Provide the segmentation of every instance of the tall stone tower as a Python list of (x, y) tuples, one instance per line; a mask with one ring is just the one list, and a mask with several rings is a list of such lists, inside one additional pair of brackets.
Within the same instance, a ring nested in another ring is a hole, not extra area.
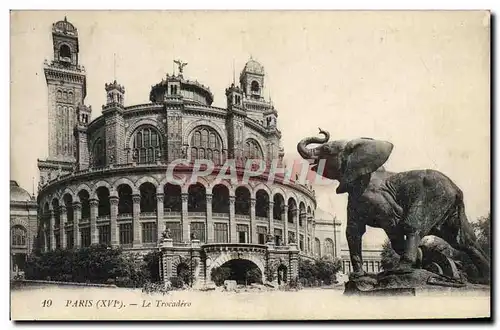
[(48, 89), (48, 157), (46, 161), (39, 161), (41, 183), (51, 179), (51, 173), (57, 171), (56, 175), (71, 171), (77, 159), (77, 145), (74, 130), (78, 122), (77, 110), (79, 105), (83, 105), (86, 94), (86, 74), (83, 67), (79, 66), (79, 54), (78, 31), (65, 17), (64, 20), (54, 23), (52, 28), (53, 50), (53, 59), (49, 62), (45, 61), (44, 71)]

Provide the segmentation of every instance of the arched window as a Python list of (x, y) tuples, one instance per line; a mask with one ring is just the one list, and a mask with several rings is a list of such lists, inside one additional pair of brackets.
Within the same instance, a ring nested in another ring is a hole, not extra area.
[(105, 165), (105, 161), (104, 146), (101, 138), (98, 138), (94, 143), (92, 154), (93, 156), (93, 165), (96, 167), (100, 167)]
[(191, 140), (191, 160), (198, 159), (209, 159), (213, 161), (213, 163), (217, 165), (221, 163), (220, 157), (222, 153), (222, 142), (221, 138), (217, 132), (213, 129), (205, 126), (200, 127), (196, 128), (192, 135)]
[(328, 239), (325, 239), (325, 255), (328, 256), (333, 256), (334, 254), (334, 249), (333, 242), (330, 238), (326, 238)]
[(64, 44), (60, 46), (59, 52), (59, 56), (62, 58), (71, 58), (71, 51), (69, 46), (65, 44)]
[(12, 227), (11, 232), (11, 241), (13, 246), (22, 246), (26, 245), (26, 242), (27, 232), (25, 228), (19, 225), (16, 225)]
[(269, 196), (267, 192), (261, 189), (257, 191), (256, 196), (256, 206), (255, 208), (256, 216), (267, 218), (268, 217), (269, 203)]
[(317, 238), (315, 238), (315, 251), (314, 251), (317, 256), (320, 257), (321, 257), (321, 244), (319, 239)]
[(154, 163), (161, 159), (161, 143), (160, 136), (156, 128), (152, 126), (142, 126), (135, 132), (132, 143), (133, 155), (134, 161), (138, 163)]
[(246, 159), (262, 159), (263, 157), (263, 153), (257, 141), (253, 139), (248, 139), (245, 144), (245, 153), (244, 155)]
[(253, 82), (252, 80), (251, 87), (251, 91), (254, 92), (258, 92), (260, 88), (260, 87), (258, 82), (254, 80)]

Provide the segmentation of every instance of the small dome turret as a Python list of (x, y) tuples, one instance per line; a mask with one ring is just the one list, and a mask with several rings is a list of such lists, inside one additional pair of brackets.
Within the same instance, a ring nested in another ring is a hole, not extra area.
[(258, 62), (251, 58), (246, 64), (243, 70), (243, 72), (256, 74), (263, 75), (264, 75), (264, 67)]
[(16, 181), (12, 180), (10, 182), (10, 201), (13, 202), (21, 202), (32, 201), (32, 197), (29, 192), (20, 187)]

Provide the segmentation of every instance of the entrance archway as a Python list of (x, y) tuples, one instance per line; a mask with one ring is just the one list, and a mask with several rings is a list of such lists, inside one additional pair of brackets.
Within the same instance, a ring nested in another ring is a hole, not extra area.
[(249, 260), (245, 259), (233, 259), (226, 262), (219, 267), (224, 270), (222, 273), (225, 274), (225, 279), (229, 280), (233, 280), (242, 285), (249, 285), (253, 283), (257, 283), (262, 284), (262, 273), (258, 266), (253, 262)]
[(190, 269), (189, 267), (186, 263), (182, 262), (178, 264), (177, 269), (177, 277), (182, 280), (184, 284), (190, 285)]
[(277, 275), (278, 283), (279, 285), (283, 284), (287, 282), (287, 268), (285, 265), (281, 264), (278, 268), (277, 271)]

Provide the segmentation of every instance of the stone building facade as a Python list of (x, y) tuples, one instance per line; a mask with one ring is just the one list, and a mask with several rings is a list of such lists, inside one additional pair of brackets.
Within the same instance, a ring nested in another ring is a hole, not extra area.
[(10, 247), (11, 265), (10, 267), (11, 277), (24, 274), (26, 258), (35, 245), (37, 234), (37, 204), (34, 196), (29, 194), (27, 191), (20, 187), (16, 181), (10, 180)]
[(315, 238), (313, 251), (316, 257), (322, 257), (326, 256), (336, 258), (340, 258), (341, 256), (340, 252), (341, 246), (341, 236), (346, 234), (340, 231), (341, 222), (332, 214), (319, 208), (315, 212)]
[[(280, 145), (281, 133), (277, 126), (278, 113), (272, 103), (264, 98), (265, 70), (260, 63), (250, 58), (240, 73), (239, 84), (232, 83), (225, 91), (226, 108), (212, 106), (213, 95), (209, 87), (184, 76), (184, 63), (178, 61), (178, 74), (167, 75), (151, 87), (148, 103), (133, 105), (125, 105), (126, 88), (115, 81), (104, 85), (107, 102), (102, 107), (102, 114), (91, 121), (92, 108), (85, 104), (86, 90), (86, 72), (79, 60), (78, 30), (65, 19), (53, 24), (52, 31), (54, 50), (53, 60), (44, 64), (49, 96), (49, 152), (47, 160), (39, 160), (40, 182), (38, 193), (38, 242), (41, 249), (72, 248), (99, 243), (122, 247), (129, 251), (144, 253), (160, 249), (165, 252), (162, 271), (165, 278), (176, 276), (180, 267), (187, 267), (199, 282), (210, 280), (210, 269), (234, 259), (250, 260), (263, 274), (271, 269), (283, 279), (297, 276), (297, 255), (314, 256), (316, 198), (311, 186), (286, 181), (279, 175), (269, 184), (267, 171), (247, 182), (215, 179), (228, 160), (233, 160), (239, 174), (248, 159), (258, 159), (281, 168), (284, 151)], [(215, 164), (214, 171), (191, 182), (177, 183), (191, 176), (196, 159), (209, 159)], [(182, 163), (173, 167), (173, 180), (166, 177), (167, 170), (180, 159)]]

